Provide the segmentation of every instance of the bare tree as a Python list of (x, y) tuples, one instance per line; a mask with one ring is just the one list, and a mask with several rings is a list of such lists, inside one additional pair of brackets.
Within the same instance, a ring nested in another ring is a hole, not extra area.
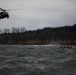
[(12, 29), (12, 33), (19, 33), (20, 32), (20, 28), (19, 27), (17, 28), (13, 27)]
[(26, 33), (25, 35), (26, 28), (25, 27), (21, 27), (21, 35), (22, 33), (21, 38), (24, 44), (26, 37)]
[(26, 28), (25, 27), (21, 27), (21, 33), (25, 32), (26, 30)]
[(5, 41), (3, 42), (7, 43), (8, 39), (8, 35), (6, 34), (10, 33), (10, 29), (4, 29), (3, 32), (5, 36)]
[(0, 34), (2, 34), (2, 29), (0, 29)]
[(3, 40), (2, 33), (2, 29), (0, 29), (0, 43), (2, 43), (2, 38)]
[(4, 29), (4, 31), (3, 29), (4, 33), (10, 33), (10, 29)]

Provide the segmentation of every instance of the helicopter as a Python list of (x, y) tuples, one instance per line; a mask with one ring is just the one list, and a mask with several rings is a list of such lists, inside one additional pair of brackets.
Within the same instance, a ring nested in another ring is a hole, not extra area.
[(9, 18), (9, 14), (8, 14), (7, 10), (5, 10), (1, 8), (0, 9), (1, 13), (0, 11), (0, 19), (8, 18), (7, 19)]
[[(1, 10), (0, 15), (0, 19), (4, 19), (5, 18), (9, 19), (9, 13), (7, 12), (11, 10), (7, 10), (0, 8), (0, 12)], [(11, 9), (14, 10), (21, 10), (22, 8), (18, 9)]]

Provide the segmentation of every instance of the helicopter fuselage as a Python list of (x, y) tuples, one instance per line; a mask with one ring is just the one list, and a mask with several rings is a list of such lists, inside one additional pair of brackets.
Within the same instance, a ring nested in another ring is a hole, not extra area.
[(7, 12), (3, 11), (1, 12), (0, 13), (0, 19), (7, 18), (8, 19), (9, 18), (9, 14)]

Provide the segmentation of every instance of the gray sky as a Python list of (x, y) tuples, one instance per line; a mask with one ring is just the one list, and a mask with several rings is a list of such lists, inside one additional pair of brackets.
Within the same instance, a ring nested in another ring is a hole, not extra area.
[(24, 10), (18, 10), (9, 12), (10, 16), (10, 18), (8, 19), (4, 19), (0, 21), (0, 29), (8, 28), (17, 27), (24, 27), (29, 30), (37, 29), (40, 28), (40, 29), (46, 27), (53, 27), (68, 25), (72, 25), (76, 23), (76, 0), (0, 0), (0, 8), (3, 8), (8, 10), (9, 9), (16, 9), (21, 8)]

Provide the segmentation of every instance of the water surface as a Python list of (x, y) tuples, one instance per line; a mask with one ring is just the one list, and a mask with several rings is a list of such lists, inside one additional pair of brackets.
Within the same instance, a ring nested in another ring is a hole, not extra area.
[(67, 48), (60, 48), (60, 46), (54, 45), (0, 45), (0, 75), (76, 75), (76, 46), (72, 46), (74, 47), (69, 49)]

